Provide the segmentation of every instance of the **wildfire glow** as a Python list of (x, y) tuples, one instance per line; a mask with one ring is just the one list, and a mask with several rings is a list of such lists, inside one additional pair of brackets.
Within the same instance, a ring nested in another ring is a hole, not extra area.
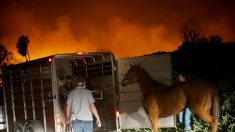
[[(112, 51), (117, 58), (142, 55), (160, 51), (174, 51), (181, 43), (179, 36), (179, 26), (188, 19), (194, 17), (200, 21), (208, 34), (219, 34), (226, 40), (231, 40), (235, 39), (234, 34), (234, 16), (232, 4), (219, 2), (217, 6), (215, 2), (198, 2), (182, 0), (181, 2), (171, 1), (172, 5), (180, 8), (175, 8), (164, 1), (134, 1), (130, 0), (120, 1), (108, 1), (102, 2), (77, 0), (67, 1), (60, 0), (54, 1), (39, 1), (35, 0), (13, 1), (8, 1), (4, 0), (0, 5), (1, 22), (0, 23), (0, 43), (5, 45), (7, 49), (14, 53), (15, 58), (17, 62), (25, 61), (26, 60), (17, 53), (16, 44), (20, 35), (28, 35), (30, 42), (28, 48), (31, 60), (54, 54), (67, 53), (106, 51)], [(213, 10), (218, 7), (220, 9), (228, 9), (223, 11), (225, 14), (213, 13)], [(200, 7), (200, 11), (199, 9), (193, 7)]]
[[(87, 52), (102, 51), (110, 51), (114, 52), (115, 56), (119, 58), (122, 57), (143, 55), (144, 54), (149, 54), (158, 51), (170, 51), (175, 49), (176, 47), (173, 43), (179, 43), (175, 37), (175, 39), (163, 40), (161, 39), (161, 35), (166, 33), (164, 25), (157, 27), (147, 28), (143, 28), (136, 25), (124, 23), (120, 19), (116, 18), (110, 21), (108, 31), (96, 30), (90, 30), (86, 36), (78, 40), (71, 32), (70, 28), (68, 26), (69, 20), (65, 18), (62, 18), (58, 20), (57, 30), (49, 30), (44, 32), (40, 32), (40, 28), (32, 26), (31, 31), (28, 35), (30, 40), (29, 47), (28, 46), (31, 59), (35, 59), (54, 54), (65, 53)], [(15, 56), (19, 59), (24, 60), (17, 52), (15, 45), (12, 45), (8, 47), (11, 52), (12, 50)], [(18, 38), (16, 36), (14, 40), (10, 37), (6, 37), (4, 43), (16, 43)]]

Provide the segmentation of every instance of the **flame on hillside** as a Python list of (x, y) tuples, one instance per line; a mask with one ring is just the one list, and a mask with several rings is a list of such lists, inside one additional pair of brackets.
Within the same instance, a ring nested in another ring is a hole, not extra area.
[[(110, 51), (114, 53), (117, 58), (142, 55), (160, 51), (173, 51), (182, 43), (179, 35), (179, 28), (182, 23), (192, 17), (199, 19), (207, 34), (220, 34), (225, 40), (234, 40), (234, 22), (233, 3), (217, 2), (205, 1), (201, 2), (184, 0), (182, 1), (172, 1), (168, 3), (164, 1), (135, 1), (131, 0), (119, 1), (92, 1), (74, 0), (70, 1), (58, 0), (54, 1), (34, 0), (10, 1), (4, 0), (0, 5), (1, 20), (0, 23), (0, 43), (5, 45), (7, 49), (13, 52), (17, 61), (24, 61), (26, 60), (17, 53), (16, 44), (20, 35), (28, 35), (30, 42), (28, 48), (31, 60), (54, 54), (63, 53), (79, 52)], [(223, 12), (214, 13), (214, 9), (217, 12), (217, 8), (224, 9)], [(194, 7), (200, 7), (200, 11), (199, 9)], [(182, 9), (177, 7), (184, 7)]]
[[(136, 56), (141, 55), (148, 54), (159, 51), (170, 51), (176, 48), (175, 44), (179, 43), (175, 37), (175, 39), (163, 40), (162, 37), (163, 34), (167, 34), (164, 25), (156, 27), (148, 28), (143, 28), (137, 25), (129, 24), (122, 22), (120, 19), (116, 18), (110, 21), (109, 26), (107, 30), (96, 30), (88, 29), (87, 33), (84, 37), (78, 38), (73, 34), (69, 27), (69, 20), (64, 17), (58, 20), (57, 24), (57, 28), (54, 30), (41, 31), (39, 27), (32, 26), (31, 31), (26, 35), (29, 35), (30, 42), (28, 47), (30, 55), (31, 60), (54, 54), (64, 53), (81, 52), (110, 51), (114, 53), (117, 58), (131, 56)], [(16, 44), (18, 38), (15, 36), (9, 36), (4, 39), (5, 43), (9, 43), (12, 44), (6, 47), (13, 52), (16, 57), (24, 61), (24, 59), (17, 53)]]

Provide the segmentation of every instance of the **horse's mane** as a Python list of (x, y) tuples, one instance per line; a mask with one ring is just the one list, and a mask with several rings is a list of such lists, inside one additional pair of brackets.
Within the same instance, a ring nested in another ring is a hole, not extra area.
[(169, 87), (169, 86), (163, 83), (156, 81), (154, 81), (154, 85), (158, 87), (159, 88), (164, 88)]
[(146, 79), (150, 81), (151, 81), (152, 85), (156, 86), (154, 87), (158, 89), (169, 87), (169, 86), (163, 83), (157, 81), (152, 78), (144, 68), (138, 67), (143, 73), (146, 73), (144, 74), (143, 74), (142, 78)]
[(142, 77), (149, 80), (153, 82), (155, 82), (155, 81), (148, 73), (145, 69), (138, 66), (138, 69), (143, 73), (145, 73), (141, 75), (144, 75)]

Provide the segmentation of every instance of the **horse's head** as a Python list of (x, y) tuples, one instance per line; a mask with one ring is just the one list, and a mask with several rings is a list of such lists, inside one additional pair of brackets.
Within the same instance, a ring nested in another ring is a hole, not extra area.
[(130, 69), (128, 71), (125, 75), (122, 81), (121, 80), (121, 85), (125, 87), (130, 84), (136, 83), (138, 80), (137, 79), (137, 74), (136, 76), (137, 72), (138, 69), (140, 64), (136, 65), (130, 65)]

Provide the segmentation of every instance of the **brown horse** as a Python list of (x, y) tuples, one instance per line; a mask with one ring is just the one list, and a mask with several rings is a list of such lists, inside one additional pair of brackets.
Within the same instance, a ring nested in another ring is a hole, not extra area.
[(219, 99), (218, 92), (215, 85), (205, 80), (199, 79), (193, 79), (178, 86), (168, 86), (164, 84), (154, 81), (150, 75), (142, 68), (139, 67), (139, 65), (131, 65), (131, 67), (121, 82), (122, 86), (126, 86), (130, 84), (138, 82), (140, 86), (144, 98), (143, 105), (148, 115), (152, 125), (153, 132), (157, 132), (158, 128), (157, 129), (159, 118), (165, 117), (176, 114), (183, 110), (186, 106), (190, 108), (192, 112), (201, 118), (201, 119), (210, 124), (211, 132), (216, 132), (217, 128), (219, 112)]

